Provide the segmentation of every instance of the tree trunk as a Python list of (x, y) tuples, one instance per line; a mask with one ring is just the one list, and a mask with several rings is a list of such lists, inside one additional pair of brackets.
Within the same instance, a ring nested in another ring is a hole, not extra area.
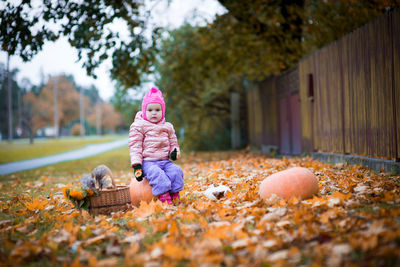
[(30, 128), (29, 133), (29, 138), (30, 144), (33, 144), (34, 143), (34, 139), (33, 132)]
[(83, 89), (81, 86), (80, 91), (80, 136), (84, 136), (85, 135), (84, 120), (84, 110), (83, 93)]
[(32, 125), (30, 114), (25, 111), (27, 110), (24, 110), (22, 121), (21, 123), (23, 128), (24, 128), (24, 132), (26, 129), (27, 133), (28, 131), (29, 137), (30, 144), (33, 144), (34, 142), (33, 126)]
[(22, 98), (21, 94), (21, 90), (18, 90), (18, 104), (17, 108), (18, 116), (18, 121), (17, 132), (18, 136), (23, 136), (22, 118), (22, 109), (21, 98)]
[(235, 92), (232, 92), (230, 96), (231, 116), (231, 146), (234, 150), (235, 149), (239, 148), (241, 145), (240, 122), (240, 94)]
[(7, 98), (8, 118), (8, 140), (11, 141), (12, 141), (13, 137), (13, 131), (12, 124), (13, 126), (12, 115), (12, 106), (11, 83), (10, 64), (10, 54), (8, 54), (7, 61)]
[(96, 110), (96, 129), (97, 135), (101, 135), (101, 101), (99, 100), (97, 101)]
[(58, 108), (58, 104), (57, 87), (57, 78), (55, 75), (54, 80), (53, 88), (54, 106), (54, 136), (56, 139), (59, 135), (59, 128), (58, 123), (59, 125)]

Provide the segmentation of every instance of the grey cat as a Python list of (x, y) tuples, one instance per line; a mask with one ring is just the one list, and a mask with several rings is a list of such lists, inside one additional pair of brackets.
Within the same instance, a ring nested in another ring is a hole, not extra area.
[(107, 188), (110, 184), (108, 180), (104, 178), (108, 175), (112, 178), (111, 179), (112, 182), (114, 188), (115, 186), (115, 185), (112, 173), (110, 169), (105, 165), (102, 164), (93, 169), (92, 173), (91, 174), (92, 177), (96, 182), (99, 187), (100, 190), (104, 188)]
[(96, 188), (95, 181), (92, 177), (91, 174), (84, 174), (80, 180), (82, 185), (82, 188), (85, 189), (89, 189), (95, 192), (97, 192)]

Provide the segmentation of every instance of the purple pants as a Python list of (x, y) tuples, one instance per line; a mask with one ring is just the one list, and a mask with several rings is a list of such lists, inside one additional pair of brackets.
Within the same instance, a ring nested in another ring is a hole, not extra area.
[(164, 160), (160, 161), (143, 161), (142, 165), (144, 174), (152, 187), (152, 191), (153, 195), (157, 196), (164, 193), (169, 192), (173, 193), (181, 191), (183, 188), (183, 171), (179, 166), (168, 160)]

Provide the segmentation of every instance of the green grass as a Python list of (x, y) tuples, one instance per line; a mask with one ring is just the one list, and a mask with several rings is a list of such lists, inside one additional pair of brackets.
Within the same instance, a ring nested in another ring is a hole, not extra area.
[(35, 169), (15, 173), (7, 175), (0, 176), (0, 181), (13, 181), (18, 180), (24, 183), (31, 181), (31, 182), (39, 180), (44, 177), (51, 177), (51, 181), (45, 181), (48, 183), (47, 187), (49, 187), (53, 184), (62, 183), (68, 183), (68, 182), (79, 178), (85, 173), (91, 172), (94, 167), (101, 164), (106, 164), (117, 178), (119, 173), (128, 171), (131, 169), (130, 164), (130, 160), (128, 147), (121, 147), (102, 154), (78, 160), (64, 162)]
[(30, 145), (29, 140), (19, 140), (11, 142), (0, 142), (0, 164), (23, 160), (31, 159), (60, 153), (77, 149), (85, 147), (86, 145), (107, 142), (115, 140), (122, 137), (115, 135), (113, 136), (107, 136), (83, 137), (72, 137), (56, 139), (48, 139), (44, 140), (36, 139), (34, 143)]

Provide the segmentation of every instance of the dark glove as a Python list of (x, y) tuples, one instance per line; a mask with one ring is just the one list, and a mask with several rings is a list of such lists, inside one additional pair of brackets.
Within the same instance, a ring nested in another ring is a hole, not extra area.
[(170, 157), (174, 162), (177, 158), (177, 149), (176, 148), (171, 152)]
[(139, 181), (139, 182), (143, 180), (144, 175), (143, 171), (142, 166), (141, 164), (138, 164), (133, 166), (134, 171), (134, 175), (137, 181)]

